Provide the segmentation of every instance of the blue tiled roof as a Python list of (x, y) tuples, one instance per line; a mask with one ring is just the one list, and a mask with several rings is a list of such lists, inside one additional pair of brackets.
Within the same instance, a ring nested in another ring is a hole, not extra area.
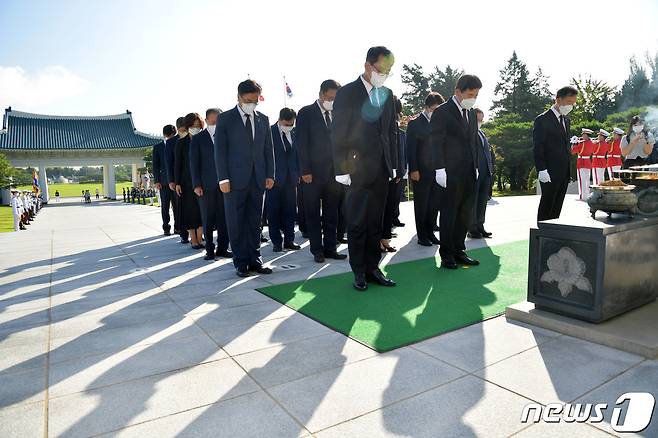
[(3, 129), (0, 133), (0, 150), (81, 150), (86, 149), (105, 150), (139, 148), (151, 146), (160, 141), (160, 137), (149, 135), (135, 130), (131, 113), (127, 112), (123, 114), (106, 116), (55, 116), (35, 114), (12, 110), (8, 108), (5, 113), (3, 121)]

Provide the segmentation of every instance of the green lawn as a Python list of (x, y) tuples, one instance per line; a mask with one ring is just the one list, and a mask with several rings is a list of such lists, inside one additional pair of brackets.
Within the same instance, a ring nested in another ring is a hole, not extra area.
[[(89, 190), (93, 197), (95, 194), (95, 189), (98, 188), (101, 196), (103, 196), (103, 183), (92, 183), (76, 184), (78, 183), (66, 184), (57, 183), (55, 184), (49, 184), (48, 189), (50, 197), (54, 199), (55, 191), (59, 191), (61, 197), (81, 197), (82, 190)], [(116, 184), (116, 194), (120, 197), (122, 192), (122, 188), (126, 187), (127, 188), (132, 187), (132, 182), (121, 182)], [(31, 190), (33, 186), (19, 186), (18, 190)]]
[(0, 232), (10, 232), (14, 231), (14, 226), (12, 214), (10, 206), (0, 206)]

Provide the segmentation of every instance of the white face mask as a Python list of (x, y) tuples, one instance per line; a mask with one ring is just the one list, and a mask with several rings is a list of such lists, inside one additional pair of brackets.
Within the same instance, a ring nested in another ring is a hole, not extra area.
[(643, 131), (644, 127), (643, 125), (634, 125), (632, 129), (634, 133), (639, 133)]
[(560, 105), (558, 108), (559, 113), (564, 116), (568, 115), (572, 110), (573, 109), (573, 105)]
[(280, 127), (281, 131), (285, 133), (289, 133), (293, 130), (294, 126), (286, 126), (280, 125)]
[(214, 137), (215, 129), (216, 129), (216, 125), (207, 125), (207, 130), (211, 136), (212, 137)]
[(201, 128), (190, 128), (189, 131), (192, 136), (197, 135), (200, 131), (201, 133)]
[(464, 98), (463, 100), (462, 98), (461, 104), (462, 108), (469, 110), (475, 105), (476, 99), (474, 98)]
[(383, 86), (384, 83), (388, 77), (388, 75), (384, 74), (374, 71), (372, 71), (371, 74), (370, 81), (371, 85), (375, 88), (379, 88)]
[(247, 114), (252, 115), (257, 105), (256, 103), (241, 103), (240, 105), (244, 113)]
[(323, 101), (322, 103), (322, 107), (326, 110), (328, 111), (332, 111), (333, 109), (333, 101)]

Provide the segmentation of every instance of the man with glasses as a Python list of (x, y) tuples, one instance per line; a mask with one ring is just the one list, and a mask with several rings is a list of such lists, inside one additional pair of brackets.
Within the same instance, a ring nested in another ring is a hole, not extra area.
[(338, 90), (334, 104), (331, 136), (334, 150), (334, 168), (337, 181), (347, 187), (345, 206), (347, 227), (349, 260), (355, 279), (352, 287), (359, 291), (366, 291), (368, 281), (385, 286), (395, 286), (395, 282), (385, 277), (378, 266), (381, 257), (380, 244), (383, 227), (383, 216), (389, 180), (396, 177), (394, 170), (397, 166), (397, 130), (394, 100), (391, 90), (382, 85), (390, 74), (395, 59), (391, 51), (381, 45), (368, 49), (363, 74), (353, 82)]

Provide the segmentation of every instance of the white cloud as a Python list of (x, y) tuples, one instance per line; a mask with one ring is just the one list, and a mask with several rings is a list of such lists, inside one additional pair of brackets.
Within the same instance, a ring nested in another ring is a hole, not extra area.
[(0, 65), (0, 104), (4, 107), (11, 106), (19, 110), (28, 110), (63, 101), (69, 98), (83, 93), (89, 88), (89, 81), (77, 75), (63, 66), (55, 65), (45, 67), (39, 71), (32, 73), (25, 71), (21, 66), (5, 67)]

